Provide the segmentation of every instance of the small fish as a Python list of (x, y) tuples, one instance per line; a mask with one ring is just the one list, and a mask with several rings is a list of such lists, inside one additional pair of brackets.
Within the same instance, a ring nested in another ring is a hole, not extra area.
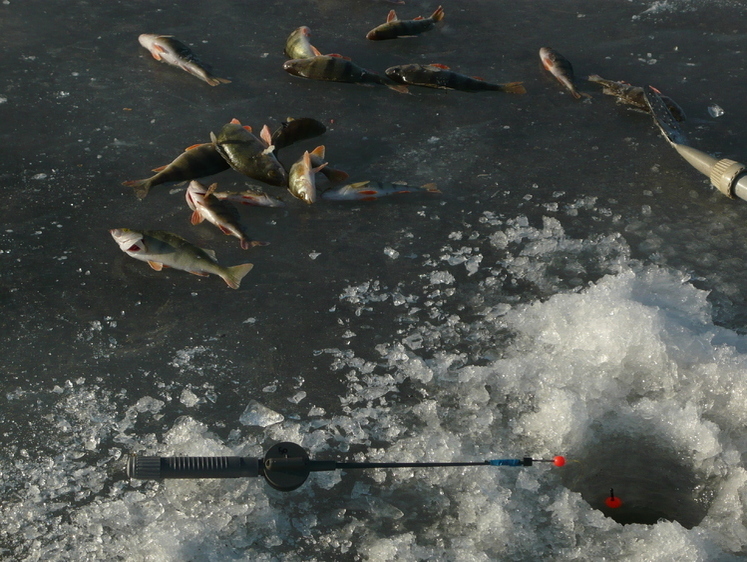
[(231, 83), (230, 80), (214, 77), (206, 67), (186, 45), (170, 35), (141, 34), (138, 39), (140, 44), (150, 52), (154, 59), (176, 66), (208, 83), (212, 86)]
[(231, 288), (238, 289), (244, 276), (253, 268), (253, 264), (249, 263), (228, 267), (221, 266), (217, 263), (214, 251), (200, 248), (192, 244), (176, 234), (159, 230), (146, 230), (140, 231), (123, 228), (119, 228), (108, 231), (124, 253), (136, 259), (147, 262), (154, 270), (160, 271), (165, 267), (170, 267), (197, 275), (202, 276), (213, 274), (220, 276)]
[(441, 193), (434, 183), (429, 183), (419, 187), (409, 186), (405, 183), (385, 183), (368, 181), (364, 181), (343, 186), (337, 189), (332, 190), (328, 190), (322, 193), (321, 197), (326, 200), (333, 200), (338, 201), (347, 200), (370, 201), (384, 197), (393, 195), (406, 194), (410, 193), (415, 194), (420, 193), (437, 194)]
[(313, 204), (317, 199), (317, 193), (315, 183), (315, 173), (321, 170), (327, 163), (321, 165), (313, 168), (309, 152), (305, 151), (303, 155), (297, 162), (293, 164), (289, 172), (289, 181), (288, 188), (291, 194), (309, 204)]
[(225, 170), (229, 169), (229, 165), (216, 149), (212, 143), (203, 143), (188, 147), (185, 151), (169, 164), (155, 169), (156, 175), (146, 179), (124, 181), (123, 185), (134, 188), (136, 196), (141, 199), (146, 197), (152, 187), (164, 183), (186, 181), (216, 174)]
[(488, 90), (519, 94), (525, 94), (526, 90), (521, 82), (513, 82), (502, 84), (493, 84), (476, 77), (471, 77), (451, 71), (447, 66), (439, 64), (422, 65), (418, 64), (408, 64), (390, 67), (385, 72), (390, 79), (404, 84), (443, 89), (448, 89), (472, 92)]
[(242, 125), (236, 118), (229, 123), (224, 125), (217, 135), (211, 131), (210, 135), (214, 145), (217, 150), (233, 169), (254, 179), (276, 186), (286, 186), (288, 180), (287, 173), (273, 153), (273, 148), (269, 128), (265, 125), (262, 130), (259, 139), (251, 133), (251, 127)]
[(196, 225), (206, 220), (216, 226), (226, 235), (232, 235), (238, 238), (242, 249), (247, 249), (251, 247), (268, 245), (268, 243), (252, 240), (247, 234), (238, 211), (230, 202), (216, 198), (213, 193), (217, 187), (217, 183), (213, 184), (208, 188), (194, 179), (189, 185), (185, 195), (187, 203), (193, 211), (191, 218), (191, 224)]
[(311, 34), (309, 26), (301, 26), (292, 32), (287, 39), (284, 52), (291, 59), (300, 59), (318, 56), (322, 54), (317, 48), (310, 44), (309, 38)]
[(322, 135), (326, 132), (326, 126), (318, 120), (311, 118), (300, 118), (296, 119), (289, 117), (273, 133), (271, 139), (271, 143), (274, 147), (275, 154), (281, 149), (300, 141)]
[(316, 168), (320, 168), (321, 173), (325, 175), (330, 182), (337, 183), (345, 180), (350, 176), (345, 171), (332, 168), (324, 162), (325, 158), (325, 146), (321, 145), (310, 152), (311, 165)]
[(213, 196), (221, 200), (231, 201), (237, 203), (245, 205), (267, 207), (284, 207), (285, 203), (277, 199), (272, 197), (261, 191), (253, 190), (247, 190), (240, 192), (213, 192)]
[(381, 84), (401, 93), (407, 93), (406, 89), (401, 86), (389, 84), (384, 78), (357, 65), (348, 59), (339, 55), (323, 55), (308, 58), (287, 60), (283, 66), (284, 70), (293, 75), (310, 79), (317, 80), (367, 84)]
[(412, 20), (399, 20), (394, 10), (390, 10), (385, 23), (378, 26), (367, 33), (366, 38), (370, 40), (382, 40), (395, 39), (401, 37), (413, 37), (431, 29), (444, 18), (444, 11), (440, 5), (429, 18), (424, 18), (420, 16)]
[(576, 89), (574, 82), (574, 72), (571, 63), (564, 57), (556, 51), (547, 47), (542, 47), (539, 52), (540, 58), (544, 68), (550, 72), (556, 79), (570, 91), (574, 98), (579, 99), (583, 96)]
[[(648, 113), (651, 109), (645, 99), (644, 88), (635, 86), (622, 82), (607, 80), (597, 75), (590, 75), (587, 79), (602, 86), (602, 93), (616, 97), (620, 103), (622, 103), (633, 106)], [(664, 102), (676, 120), (681, 122), (685, 121), (686, 117), (684, 112), (680, 106), (671, 98), (662, 94), (657, 91)]]

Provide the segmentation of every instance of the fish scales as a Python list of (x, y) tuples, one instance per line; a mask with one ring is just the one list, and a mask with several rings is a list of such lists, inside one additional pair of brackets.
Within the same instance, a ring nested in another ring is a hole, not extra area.
[(203, 143), (189, 148), (166, 166), (161, 168), (155, 168), (158, 172), (152, 177), (140, 180), (129, 180), (122, 183), (126, 186), (133, 188), (137, 197), (141, 199), (147, 196), (152, 187), (164, 183), (186, 181), (216, 174), (228, 169), (229, 165), (216, 149), (212, 143)]
[(526, 91), (520, 82), (514, 82), (503, 84), (496, 84), (455, 72), (442, 65), (430, 65), (408, 64), (391, 67), (386, 70), (386, 75), (393, 80), (404, 84), (443, 89), (450, 89), (469, 92), (484, 91), (501, 91), (522, 94)]
[(392, 9), (387, 18), (387, 22), (378, 26), (367, 33), (366, 38), (370, 40), (384, 40), (395, 39), (401, 37), (411, 37), (421, 34), (434, 28), (436, 24), (444, 18), (444, 13), (443, 9), (440, 5), (429, 18), (420, 18), (409, 20), (398, 20), (396, 14)]

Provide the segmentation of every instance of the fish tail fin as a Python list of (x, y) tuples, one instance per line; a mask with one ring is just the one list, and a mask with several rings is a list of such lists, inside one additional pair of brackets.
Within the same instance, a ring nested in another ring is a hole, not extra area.
[(409, 90), (407, 86), (403, 85), (391, 84), (386, 84), (388, 88), (399, 93), (409, 94)]
[(133, 188), (136, 196), (140, 199), (145, 198), (148, 194), (151, 186), (149, 180), (129, 180), (122, 182), (122, 185)]
[(343, 181), (349, 178), (349, 174), (341, 170), (340, 170), (327, 167), (321, 171), (327, 178), (329, 181), (334, 183)]
[(526, 90), (522, 82), (511, 82), (503, 85), (503, 91), (508, 93), (519, 94), (525, 94)]
[(440, 5), (434, 12), (431, 16), (431, 18), (434, 22), (438, 22), (444, 19), (445, 14), (443, 9)]
[(230, 288), (238, 289), (242, 280), (249, 272), (253, 267), (252, 262), (238, 265), (225, 268), (224, 272), (221, 276)]
[(211, 76), (206, 79), (207, 83), (212, 86), (216, 86), (220, 84), (230, 84), (231, 80)]

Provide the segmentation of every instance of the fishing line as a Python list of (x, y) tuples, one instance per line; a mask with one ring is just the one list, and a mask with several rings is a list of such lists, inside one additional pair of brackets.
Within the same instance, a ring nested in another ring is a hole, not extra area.
[(497, 459), (467, 462), (340, 462), (332, 460), (311, 460), (306, 452), (300, 445), (289, 442), (282, 442), (272, 446), (263, 458), (227, 456), (219, 457), (166, 457), (130, 455), (127, 462), (126, 470), (128, 478), (143, 480), (212, 478), (263, 477), (272, 488), (281, 491), (292, 491), (303, 485), (311, 472), (358, 469), (403, 468), (421, 468), (487, 466), (529, 467), (537, 463), (549, 463), (557, 467), (565, 466), (566, 459), (562, 456), (556, 456), (551, 459), (536, 459), (529, 457), (517, 459)]

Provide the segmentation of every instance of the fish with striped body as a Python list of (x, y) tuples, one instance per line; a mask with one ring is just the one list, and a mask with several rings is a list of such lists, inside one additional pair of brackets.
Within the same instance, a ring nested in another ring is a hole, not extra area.
[(154, 59), (177, 67), (199, 78), (212, 86), (231, 83), (227, 79), (215, 77), (208, 69), (186, 45), (170, 35), (146, 34), (141, 34), (138, 38), (139, 43), (150, 52)]
[(297, 162), (293, 164), (289, 172), (289, 179), (288, 188), (292, 195), (309, 204), (315, 203), (317, 199), (317, 192), (315, 184), (315, 174), (326, 166), (326, 162), (316, 167), (312, 165), (309, 152), (305, 151), (303, 155)]
[(349, 200), (364, 201), (370, 201), (388, 196), (404, 194), (416, 194), (420, 193), (431, 194), (440, 194), (441, 192), (434, 183), (429, 183), (418, 187), (414, 186), (410, 186), (405, 183), (387, 183), (368, 181), (364, 181), (343, 186), (333, 190), (328, 190), (322, 193), (321, 197), (326, 200), (341, 201)]
[(287, 39), (284, 51), (288, 58), (293, 59), (300, 59), (318, 56), (322, 54), (317, 48), (310, 44), (310, 28), (306, 26), (301, 26), (292, 32)]
[[(574, 98), (579, 99), (583, 96), (577, 90), (574, 83), (575, 78), (572, 64), (562, 55), (551, 48), (544, 47), (539, 50), (539, 55), (544, 68), (548, 71), (564, 86), (570, 91)], [(582, 94), (588, 97), (588, 94)]]
[(401, 37), (413, 37), (430, 30), (434, 28), (437, 23), (443, 20), (444, 16), (443, 8), (439, 6), (428, 19), (420, 16), (412, 20), (399, 20), (394, 10), (390, 10), (385, 23), (378, 26), (368, 32), (366, 38), (370, 40), (382, 40), (395, 39)]
[(174, 233), (158, 230), (146, 230), (140, 231), (124, 228), (110, 229), (111, 235), (121, 250), (131, 257), (146, 262), (156, 271), (161, 271), (165, 266), (202, 276), (213, 274), (220, 276), (230, 288), (238, 289), (243, 278), (253, 268), (253, 264), (247, 263), (229, 267), (220, 266), (217, 262), (214, 251), (200, 248)]
[(169, 164), (155, 169), (156, 175), (146, 179), (125, 181), (122, 185), (133, 188), (137, 197), (141, 199), (147, 196), (152, 187), (163, 183), (187, 181), (216, 174), (230, 168), (229, 165), (216, 149), (213, 143), (204, 143), (191, 146)]
[[(644, 88), (635, 86), (622, 82), (614, 81), (605, 79), (597, 75), (589, 75), (586, 80), (602, 85), (602, 93), (616, 97), (618, 102), (629, 105), (646, 112), (650, 114), (650, 107), (645, 98)], [(680, 106), (671, 98), (662, 94), (657, 91), (667, 107), (677, 121), (685, 121), (686, 117), (684, 112)]]
[(224, 125), (218, 134), (211, 132), (210, 137), (219, 153), (233, 169), (252, 178), (271, 185), (280, 186), (286, 186), (288, 177), (286, 172), (273, 153), (274, 149), (271, 143), (271, 136), (267, 124), (263, 128), (259, 139), (253, 135), (249, 126), (243, 126), (236, 118)]
[(226, 235), (232, 235), (238, 238), (242, 249), (247, 249), (251, 247), (268, 245), (268, 243), (252, 240), (246, 232), (246, 226), (242, 224), (240, 215), (237, 209), (230, 202), (216, 198), (213, 194), (217, 187), (217, 183), (213, 184), (208, 188), (193, 179), (186, 192), (185, 197), (188, 205), (193, 211), (191, 218), (191, 224), (196, 225), (206, 220), (216, 226)]
[(281, 149), (300, 141), (322, 135), (326, 132), (326, 126), (318, 120), (311, 118), (296, 118), (288, 117), (272, 134), (271, 139), (271, 143), (274, 147), (275, 154)]
[(476, 77), (470, 77), (450, 70), (447, 66), (439, 64), (422, 65), (418, 64), (407, 64), (389, 67), (385, 72), (390, 79), (405, 84), (441, 89), (447, 89), (471, 92), (491, 90), (519, 94), (525, 94), (526, 90), (521, 82), (513, 82), (502, 84), (490, 83)]
[(346, 58), (339, 55), (323, 55), (308, 58), (287, 60), (282, 67), (285, 71), (293, 75), (314, 80), (332, 81), (365, 84), (381, 84), (401, 93), (407, 93), (406, 88), (388, 83), (384, 78), (377, 74), (364, 69)]

